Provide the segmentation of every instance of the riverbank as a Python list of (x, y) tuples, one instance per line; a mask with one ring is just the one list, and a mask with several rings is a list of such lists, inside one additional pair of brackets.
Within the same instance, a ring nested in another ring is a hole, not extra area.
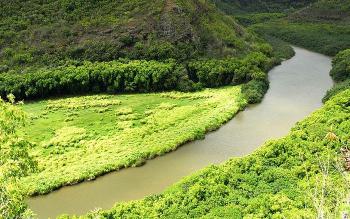
[(26, 138), (37, 144), (30, 152), (38, 162), (39, 168), (38, 173), (29, 176), (21, 180), (22, 191), (30, 195), (47, 193), (62, 186), (75, 184), (85, 180), (91, 180), (106, 173), (128, 167), (143, 165), (148, 160), (174, 150), (185, 143), (204, 137), (205, 133), (215, 130), (230, 119), (248, 104), (242, 95), (240, 86), (215, 89), (207, 89), (201, 92), (191, 93), (169, 92), (157, 94), (113, 95), (104, 95), (86, 96), (44, 101), (24, 105), (24, 110), (29, 113), (31, 122), (23, 131)]
[(144, 166), (137, 168), (129, 168), (100, 177), (94, 181), (63, 188), (47, 195), (35, 197), (29, 200), (29, 205), (41, 218), (54, 217), (62, 213), (83, 214), (89, 210), (100, 207), (104, 209), (111, 208), (114, 203), (124, 201), (139, 199), (152, 194), (159, 194), (172, 184), (189, 175), (213, 163), (220, 163), (232, 157), (240, 157), (251, 153), (268, 139), (284, 136), (296, 122), (300, 120), (322, 105), (321, 100), (327, 89), (333, 85), (329, 75), (331, 61), (328, 57), (299, 48), (295, 48), (296, 56), (284, 62), (269, 72), (270, 88), (261, 104), (250, 106), (245, 110), (237, 115), (229, 122), (216, 131), (208, 134), (205, 139), (189, 143), (173, 152), (149, 161)]
[(196, 218), (200, 217), (209, 218), (267, 218), (271, 217), (292, 218), (313, 218), (321, 216), (332, 218), (340, 217), (343, 203), (348, 193), (349, 176), (345, 173), (342, 151), (348, 147), (350, 104), (350, 89), (336, 96), (326, 103), (326, 105), (301, 122), (297, 124), (287, 136), (281, 139), (268, 142), (253, 154), (243, 158), (235, 158), (219, 166), (210, 166), (194, 175), (186, 178), (159, 195), (149, 197), (139, 201), (118, 204), (110, 210), (93, 213), (83, 217), (93, 218), (98, 216), (106, 218), (165, 218), (169, 217), (178, 218)]

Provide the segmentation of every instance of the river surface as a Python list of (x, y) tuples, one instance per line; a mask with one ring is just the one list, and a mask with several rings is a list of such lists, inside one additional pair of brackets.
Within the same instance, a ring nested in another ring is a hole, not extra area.
[(206, 135), (205, 139), (192, 142), (186, 144), (175, 151), (147, 162), (144, 166), (136, 168), (128, 168), (99, 177), (94, 181), (81, 183), (77, 185), (65, 187), (44, 196), (33, 197), (28, 200), (29, 207), (41, 218), (55, 217), (63, 213), (80, 215), (96, 208), (106, 209), (112, 207), (116, 202), (140, 199), (146, 196), (159, 193), (182, 178), (208, 165), (222, 162), (232, 157), (244, 156), (251, 153), (269, 139), (278, 138), (288, 133), (290, 129), (297, 121), (301, 120), (316, 109), (322, 106), (321, 100), (327, 90), (331, 87), (333, 82), (329, 76), (329, 72), (331, 68), (331, 61), (329, 57), (300, 48), (294, 47), (296, 54), (292, 59), (285, 61), (281, 65), (276, 67), (269, 72), (270, 88), (262, 103), (250, 106), (238, 114), (229, 122), (216, 131)]

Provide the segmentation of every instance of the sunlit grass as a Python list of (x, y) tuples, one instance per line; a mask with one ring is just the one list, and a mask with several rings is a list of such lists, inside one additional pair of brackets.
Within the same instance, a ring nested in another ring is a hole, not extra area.
[(142, 165), (146, 160), (173, 150), (186, 142), (204, 137), (206, 132), (216, 129), (223, 123), (227, 121), (247, 104), (241, 93), (240, 86), (215, 89), (207, 89), (200, 92), (192, 93), (170, 92), (155, 94), (105, 95), (85, 96), (43, 101), (26, 104), (22, 107), (29, 114), (30, 124), (23, 130), (23, 134), (37, 145), (30, 151), (37, 159), (39, 163), (39, 172), (22, 180), (23, 190), (29, 194), (46, 193), (56, 188), (69, 184), (73, 184), (83, 180), (92, 179), (99, 175), (126, 167)]

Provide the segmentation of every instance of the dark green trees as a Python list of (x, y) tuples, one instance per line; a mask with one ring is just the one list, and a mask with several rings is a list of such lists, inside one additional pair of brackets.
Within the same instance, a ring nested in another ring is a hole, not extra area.
[(349, 88), (350, 88), (350, 49), (348, 49), (338, 53), (333, 60), (333, 67), (330, 73), (336, 84), (333, 88), (328, 91), (326, 95), (323, 99), (323, 101), (326, 101), (336, 94)]
[(333, 67), (331, 71), (331, 75), (333, 79), (337, 82), (340, 82), (346, 80), (350, 78), (350, 49), (348, 49), (338, 53), (333, 60)]
[[(0, 74), (0, 96), (4, 98), (9, 94), (13, 94), (19, 99), (34, 99), (60, 95), (65, 95), (106, 92), (111, 93), (134, 92), (152, 92), (170, 90), (192, 91), (205, 87), (215, 87), (232, 84), (246, 83), (252, 80), (267, 84), (267, 78), (265, 73), (269, 68), (272, 60), (260, 52), (254, 52), (241, 59), (234, 58), (226, 59), (215, 59), (190, 62), (187, 67), (172, 60), (168, 60), (163, 62), (139, 60), (129, 61), (123, 60), (107, 62), (95, 62), (97, 63), (86, 62), (78, 66), (70, 66), (62, 67), (51, 70), (42, 70), (31, 73), (23, 74)], [(254, 93), (258, 92), (261, 98), (266, 90), (256, 86), (252, 86), (246, 91)], [(254, 102), (254, 98), (250, 98)]]

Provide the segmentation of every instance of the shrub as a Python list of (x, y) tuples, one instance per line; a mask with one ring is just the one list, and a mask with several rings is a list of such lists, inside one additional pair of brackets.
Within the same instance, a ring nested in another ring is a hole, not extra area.
[(325, 102), (329, 100), (330, 98), (343, 91), (350, 88), (350, 79), (336, 84), (329, 90), (327, 92), (324, 98), (323, 97), (323, 102)]
[(269, 85), (267, 80), (252, 80), (242, 86), (242, 92), (246, 99), (247, 99), (248, 103), (257, 103), (261, 102), (263, 98), (265, 93), (267, 92)]
[(348, 49), (338, 53), (335, 57), (332, 62), (333, 66), (331, 71), (330, 74), (334, 80), (334, 81), (338, 83), (333, 86), (327, 93), (323, 99), (323, 102), (325, 102), (331, 98), (333, 96), (345, 90), (350, 88), (350, 49)]
[(343, 81), (347, 79), (350, 79), (350, 49), (348, 49), (338, 53), (333, 60), (333, 67), (330, 73), (333, 79), (337, 82)]
[[(236, 59), (234, 58), (218, 60), (217, 59), (207, 60), (202, 60), (189, 63), (188, 67), (189, 73), (191, 79), (200, 83), (205, 87), (215, 87), (227, 85), (232, 84), (236, 84), (245, 83), (253, 79), (266, 80), (266, 72), (271, 66), (271, 59), (267, 57), (267, 56), (260, 52), (255, 52), (249, 54), (242, 59)], [(270, 48), (265, 47), (264, 45), (263, 50), (269, 52)]]

